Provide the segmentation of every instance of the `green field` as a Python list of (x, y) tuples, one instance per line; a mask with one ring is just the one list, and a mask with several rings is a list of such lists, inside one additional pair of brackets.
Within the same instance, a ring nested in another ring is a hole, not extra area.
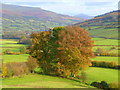
[(6, 88), (13, 88), (17, 87), (20, 88), (18, 87), (23, 88), (87, 88), (89, 87), (90, 89), (90, 86), (88, 86), (79, 82), (63, 78), (49, 76), (45, 75), (41, 75), (33, 74), (34, 75), (30, 74), (32, 75), (26, 75), (24, 76), (11, 78), (3, 79), (3, 87)]
[(105, 81), (109, 83), (116, 81), (118, 81), (118, 70), (112, 69), (101, 68), (95, 67), (91, 67), (87, 69), (86, 68), (86, 72), (85, 70), (87, 77), (87, 82), (90, 83), (96, 81)]
[[(91, 28), (93, 30), (88, 30), (91, 36), (103, 37), (110, 38), (116, 38), (117, 40), (118, 36), (118, 29), (117, 28), (109, 29), (111, 28), (107, 29), (101, 28), (97, 29), (97, 27), (93, 26), (95, 27)], [(100, 25), (100, 27), (101, 27), (101, 26)], [(95, 28), (95, 29), (94, 30), (94, 28)], [(106, 34), (106, 32), (107, 32), (107, 33)]]
[[(19, 77), (9, 78), (3, 79), (3, 87), (12, 88), (14, 87), (19, 88), (19, 87), (23, 88), (27, 87), (26, 88), (30, 87), (28, 88), (80, 88), (91, 87), (86, 85), (79, 82), (78, 82), (71, 80), (61, 78), (57, 77), (54, 77), (45, 75), (41, 75), (33, 74), (35, 75), (30, 74), (32, 75), (24, 75)], [(98, 81), (103, 81), (103, 80), (108, 82), (109, 83), (113, 82), (118, 80), (118, 70), (113, 69), (101, 68), (95, 67), (91, 67), (85, 70), (87, 76), (87, 80), (86, 82), (90, 84), (91, 82)], [(116, 40), (111, 39), (111, 43), (113, 46), (107, 46), (105, 45), (110, 45), (110, 41), (109, 39), (97, 38), (93, 38), (93, 41), (94, 39), (96, 45), (104, 45), (102, 46), (96, 46), (93, 48), (94, 52), (97, 48), (102, 48), (111, 52), (117, 53), (117, 49), (111, 50), (109, 50), (115, 45), (117, 45), (117, 42)], [(12, 62), (25, 62), (27, 59), (29, 55), (27, 54), (22, 54), (18, 55), (2, 55), (3, 63)], [(19, 52), (21, 46), (27, 46), (25, 45), (19, 44), (18, 45), (16, 40), (3, 40), (3, 51), (6, 51), (4, 50), (9, 49), (14, 52)], [(119, 64), (118, 61), (118, 57), (112, 57), (104, 56), (106, 57), (100, 56), (94, 58), (91, 60), (104, 61), (113, 61)], [(118, 48), (117, 46), (115, 47)]]
[(21, 54), (19, 55), (4, 55), (2, 56), (3, 62), (3, 63), (12, 62), (23, 62), (27, 61), (27, 59), (29, 55), (27, 54)]
[(118, 61), (118, 57), (114, 57), (102, 56), (98, 56), (94, 58), (92, 58), (92, 60), (101, 61), (105, 61), (116, 62), (118, 64), (119, 63), (120, 64)]
[[(111, 39), (99, 38), (92, 38), (93, 42), (94, 40), (94, 45), (96, 46), (93, 47), (93, 51), (95, 51), (99, 48), (101, 48), (109, 53), (117, 53), (117, 55), (120, 50), (119, 49), (118, 43), (120, 40)], [(114, 48), (116, 49), (113, 49)]]
[(110, 39), (98, 38), (94, 38), (91, 40), (94, 40), (94, 45), (118, 45), (118, 43), (120, 40)]
[[(89, 86), (88, 86), (79, 82), (78, 82), (71, 80), (63, 78), (49, 76), (45, 75), (40, 75), (35, 74), (31, 75), (27, 75), (18, 77), (3, 79), (3, 85), (4, 89), (6, 87), (12, 88), (12, 87), (16, 88), (14, 87), (19, 87), (24, 88), (24, 87), (28, 88), (26, 87), (33, 88), (80, 88), (91, 87)], [(116, 81), (118, 81), (118, 70), (111, 69), (99, 68), (93, 67), (91, 67), (85, 70), (87, 77), (86, 83), (87, 82), (89, 85), (92, 82), (96, 81), (100, 82), (101, 81), (105, 81), (109, 83)]]
[[(1, 46), (0, 50), (2, 50), (3, 53), (5, 50), (9, 50), (13, 52), (19, 52), (20, 51), (20, 47), (26, 47), (28, 45), (21, 44), (17, 44), (18, 41), (17, 40), (9, 39), (1, 39), (0, 42), (1, 40), (0, 48)], [(1, 49), (1, 48), (2, 48), (3, 49)]]

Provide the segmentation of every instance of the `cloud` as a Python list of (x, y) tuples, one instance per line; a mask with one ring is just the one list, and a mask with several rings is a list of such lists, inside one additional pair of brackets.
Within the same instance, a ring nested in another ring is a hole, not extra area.
[(88, 6), (96, 6), (101, 5), (102, 6), (112, 4), (112, 2), (86, 2), (85, 4)]
[(11, 3), (17, 5), (25, 6), (38, 7), (48, 10), (59, 13), (64, 14), (71, 15), (75, 15), (81, 13), (87, 14), (90, 15), (96, 15), (105, 13), (110, 11), (115, 10), (118, 8), (118, 1), (120, 0), (3, 0), (5, 4), (6, 3)]

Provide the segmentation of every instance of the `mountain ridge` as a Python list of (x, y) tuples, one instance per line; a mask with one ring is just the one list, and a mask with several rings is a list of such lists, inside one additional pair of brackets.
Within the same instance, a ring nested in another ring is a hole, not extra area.
[(91, 16), (84, 14), (81, 13), (81, 14), (74, 15), (74, 17), (83, 18), (87, 20), (88, 19), (94, 18), (94, 16)]
[(113, 11), (100, 15), (97, 16), (92, 19), (91, 19), (81, 22), (75, 24), (73, 25), (77, 25), (85, 29), (89, 32), (92, 37), (99, 37), (106, 38), (119, 39), (118, 36), (119, 31), (118, 33), (119, 23), (118, 25), (120, 18), (120, 10), (117, 10)]

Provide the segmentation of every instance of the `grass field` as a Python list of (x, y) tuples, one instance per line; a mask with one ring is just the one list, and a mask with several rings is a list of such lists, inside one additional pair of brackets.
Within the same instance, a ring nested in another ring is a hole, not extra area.
[(92, 60), (101, 61), (109, 61), (116, 62), (118, 64), (119, 63), (120, 64), (118, 61), (118, 57), (114, 57), (102, 56), (98, 56), (94, 58), (92, 58)]
[(109, 83), (116, 81), (118, 81), (118, 70), (112, 69), (101, 68), (95, 67), (91, 67), (87, 69), (86, 68), (86, 72), (85, 70), (87, 77), (87, 82), (90, 83), (96, 81), (107, 81)]
[(94, 45), (118, 45), (118, 43), (120, 40), (110, 39), (98, 38), (92, 38), (93, 41), (94, 39)]
[[(24, 45), (24, 44), (17, 44), (17, 40), (13, 40), (13, 39), (0, 39), (1, 42), (0, 47), (1, 47), (0, 50), (2, 50), (3, 53), (5, 50), (9, 50), (13, 52), (19, 52), (20, 51), (20, 47), (26, 47), (27, 45)], [(1, 49), (2, 48), (2, 49)]]
[[(7, 87), (12, 88), (14, 87), (19, 88), (17, 87), (25, 88), (23, 87), (30, 88), (81, 88), (90, 87), (82, 83), (71, 80), (55, 77), (44, 75), (38, 75), (34, 74), (36, 75), (28, 75), (17, 77), (11, 78), (7, 78), (3, 80), (3, 87)], [(96, 81), (103, 81), (103, 80), (108, 82), (109, 83), (113, 82), (118, 80), (118, 70), (112, 69), (101, 68), (95, 67), (91, 67), (87, 69), (86, 68), (86, 72), (85, 70), (87, 77), (87, 83), (91, 84), (89, 83)], [(110, 50), (111, 48), (116, 45), (118, 45), (117, 40), (109, 39), (97, 38), (93, 38), (94, 42), (95, 40), (95, 45), (104, 45), (102, 46), (95, 46), (94, 49), (95, 51), (98, 47), (101, 48), (102, 48), (106, 50)], [(12, 62), (22, 62), (26, 61), (29, 55), (27, 54), (23, 54), (19, 55), (2, 55), (3, 63)], [(19, 51), (21, 46), (25, 46), (26, 45), (18, 44), (17, 45), (17, 41), (13, 40), (3, 40), (3, 51), (7, 49), (9, 49), (14, 52), (18, 52)], [(97, 57), (92, 59), (92, 60), (105, 61), (113, 61), (117, 63), (118, 65), (118, 57), (112, 57), (104, 56), (106, 57), (99, 56)], [(114, 50), (109, 51), (112, 52), (117, 53), (115, 48), (115, 50)], [(107, 45), (111, 45), (112, 44), (113, 46), (105, 46)]]
[[(95, 51), (99, 48), (101, 48), (106, 51), (110, 53), (117, 53), (117, 55), (120, 50), (118, 49), (119, 47), (118, 48), (118, 43), (120, 40), (111, 39), (97, 38), (92, 38), (93, 42), (94, 40), (94, 44), (95, 46), (93, 47), (93, 51)], [(98, 46), (96, 46), (96, 45), (97, 45)], [(113, 49), (114, 48), (116, 49)]]
[(33, 74), (34, 75), (30, 74), (32, 75), (27, 75), (19, 77), (11, 78), (3, 79), (3, 88), (16, 88), (14, 87), (20, 88), (18, 87), (23, 88), (87, 88), (89, 87), (90, 89), (90, 86), (88, 86), (79, 82), (63, 78), (49, 76), (45, 75), (41, 75)]
[[(92, 36), (103, 37), (112, 38), (116, 38), (117, 40), (118, 36), (118, 32), (119, 33), (117, 28), (115, 29), (116, 28), (110, 29), (111, 28), (107, 29), (101, 28), (98, 29), (96, 27), (92, 27), (97, 29), (90, 30), (89, 31), (90, 35)], [(92, 28), (91, 27), (91, 29), (92, 29)], [(107, 32), (107, 33), (106, 34), (106, 32)]]
[(27, 54), (21, 54), (19, 55), (4, 55), (2, 56), (3, 62), (3, 63), (12, 62), (23, 62), (27, 61), (27, 59), (29, 55)]
[[(9, 88), (7, 87), (12, 88), (19, 87), (23, 88), (27, 87), (26, 88), (30, 87), (28, 88), (80, 88), (91, 87), (89, 86), (88, 86), (79, 82), (78, 82), (71, 80), (63, 78), (55, 77), (44, 75), (30, 74), (32, 75), (25, 75), (18, 77), (3, 79), (3, 87), (5, 88)], [(101, 81), (105, 81), (109, 83), (116, 81), (118, 81), (118, 70), (111, 69), (99, 68), (93, 67), (88, 68), (86, 71), (85, 70), (87, 77), (87, 81), (86, 81), (89, 85), (92, 82), (96, 81), (100, 82)]]

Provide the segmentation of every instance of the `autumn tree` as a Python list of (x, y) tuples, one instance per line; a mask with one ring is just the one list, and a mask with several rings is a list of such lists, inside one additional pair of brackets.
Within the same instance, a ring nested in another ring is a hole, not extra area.
[(49, 74), (51, 74), (66, 77), (71, 75), (75, 76), (80, 72), (78, 71), (83, 70), (87, 67), (91, 65), (91, 63), (90, 59), (93, 55), (92, 50), (93, 45), (93, 41), (91, 41), (91, 39), (88, 34), (88, 32), (81, 28), (77, 26), (71, 27), (73, 26), (69, 26), (67, 27), (57, 27), (52, 30), (48, 31), (46, 31), (39, 33), (33, 33), (31, 36), (31, 40), (32, 38), (33, 43), (31, 47), (30, 52), (31, 56), (35, 58), (39, 61), (40, 66), (44, 71), (44, 73)]
[(76, 76), (79, 73), (80, 69), (83, 70), (87, 67), (91, 65), (91, 63), (90, 59), (93, 55), (94, 56), (92, 52), (93, 42), (90, 37), (89, 38), (88, 32), (81, 28), (77, 26), (71, 27), (73, 26), (69, 26), (65, 28), (58, 32), (58, 38), (57, 43), (59, 44), (59, 48), (58, 49), (60, 50), (57, 57), (59, 58), (58, 66), (59, 66), (58, 70), (58, 74), (59, 72), (61, 76), (62, 75), (65, 74), (67, 76), (72, 75)]

